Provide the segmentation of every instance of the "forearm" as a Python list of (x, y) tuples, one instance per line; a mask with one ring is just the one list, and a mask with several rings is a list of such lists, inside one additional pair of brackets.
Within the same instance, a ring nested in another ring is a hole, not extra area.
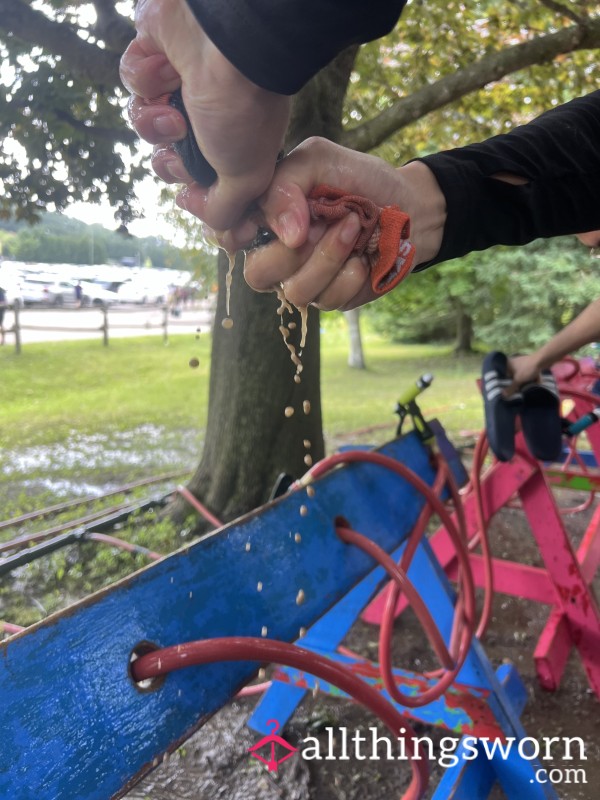
[(219, 49), (243, 75), (264, 89), (282, 94), (294, 94), (314, 75), (350, 44), (367, 42), (383, 36), (393, 28), (407, 0), (372, 0), (368, 5), (362, 0), (231, 0), (187, 0), (189, 6), (207, 34)]
[(422, 162), (414, 161), (396, 170), (399, 181), (397, 197), (391, 199), (410, 215), (411, 223), (410, 239), (415, 247), (415, 263), (418, 271), (420, 265), (431, 261), (439, 251), (442, 240), (447, 215), (446, 200), (432, 171)]
[(548, 368), (565, 356), (576, 351), (584, 345), (600, 340), (600, 297), (587, 307), (581, 314), (537, 351), (533, 354), (540, 370)]
[(431, 263), (437, 263), (498, 244), (520, 245), (535, 239), (600, 228), (600, 92), (595, 92), (546, 113), (527, 125), (518, 127), (508, 134), (494, 137), (481, 143), (440, 153), (421, 159), (432, 171), (447, 201), (447, 219), (440, 251)]

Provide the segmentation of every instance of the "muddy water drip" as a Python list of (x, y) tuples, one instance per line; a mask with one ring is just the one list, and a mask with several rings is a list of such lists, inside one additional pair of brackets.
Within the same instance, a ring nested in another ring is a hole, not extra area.
[(229, 264), (227, 273), (225, 278), (226, 296), (226, 316), (222, 321), (222, 327), (225, 329), (231, 329), (233, 326), (233, 320), (230, 315), (230, 308), (231, 288), (235, 263), (236, 254), (228, 251), (223, 248), (227, 256)]
[(208, 244), (224, 252), (228, 259), (228, 270), (225, 278), (226, 296), (226, 315), (221, 324), (224, 329), (231, 329), (234, 323), (230, 315), (230, 306), (231, 288), (236, 257), (236, 251), (232, 252), (227, 249), (223, 243), (224, 231), (215, 231), (205, 228), (203, 232), (203, 237)]
[[(296, 372), (294, 376), (295, 383), (300, 383), (301, 379), (300, 375), (303, 370), (303, 367), (300, 356), (296, 349), (295, 345), (289, 341), (290, 331), (296, 327), (295, 323), (291, 322), (286, 326), (282, 321), (278, 328), (285, 344), (290, 354), (291, 361), (296, 366)], [(276, 312), (281, 319), (284, 313), (293, 313), (293, 307), (286, 298), (283, 288), (279, 287), (276, 291), (277, 297), (280, 304)], [(303, 337), (300, 344), (301, 349), (304, 345), (306, 336), (304, 330), (305, 325), (303, 320)]]

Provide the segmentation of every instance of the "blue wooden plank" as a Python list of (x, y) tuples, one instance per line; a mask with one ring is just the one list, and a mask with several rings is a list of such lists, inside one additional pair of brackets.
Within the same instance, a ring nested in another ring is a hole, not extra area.
[[(304, 648), (332, 652), (336, 649), (387, 576), (383, 568), (377, 567), (337, 603), (309, 629), (302, 643)], [(269, 720), (276, 716), (283, 727), (302, 700), (305, 693), (297, 687), (289, 684), (283, 686), (275, 681), (257, 704), (247, 724), (251, 728), (266, 735), (270, 730)], [(458, 485), (462, 485), (468, 477), (458, 453), (448, 438), (439, 421), (432, 419), (430, 426), (435, 435), (437, 444), (449, 465)], [(442, 616), (437, 621), (448, 642), (452, 621), (452, 610), (447, 603), (447, 590), (441, 596), (445, 612), (440, 613), (440, 609), (435, 608), (435, 616)], [(422, 551), (417, 551), (416, 562), (408, 573), (413, 581), (421, 563), (428, 570), (427, 558)], [(418, 509), (414, 507), (414, 518), (404, 517), (403, 524), (412, 529), (418, 515)], [(404, 543), (392, 554), (395, 561), (399, 561), (404, 549)], [(445, 489), (440, 496), (445, 500), (449, 493)], [(341, 452), (353, 449), (349, 446), (340, 448)], [(362, 446), (358, 449), (371, 450), (371, 446)], [(285, 698), (286, 690), (290, 696)]]
[[(454, 684), (444, 694), (427, 704), (410, 710), (402, 709), (406, 716), (433, 726), (440, 726), (457, 733), (478, 730), (478, 735), (496, 736), (500, 734), (500, 730), (491, 713), (485, 709), (488, 692), (474, 687), (465, 687)], [(361, 677), (364, 682), (376, 688), (383, 697), (390, 702), (394, 702), (384, 686), (377, 663), (364, 660), (358, 660), (349, 656), (328, 650), (323, 651), (315, 648), (315, 652), (343, 665), (351, 672)], [(283, 681), (289, 682), (289, 688), (295, 690), (302, 686), (309, 690), (317, 689), (321, 692), (337, 697), (350, 697), (336, 687), (303, 671), (286, 667), (277, 669), (277, 675)], [(436, 682), (434, 679), (427, 679), (415, 672), (395, 667), (393, 672), (400, 690), (405, 694), (411, 696), (421, 693)], [(281, 724), (282, 718), (277, 707), (273, 701), (271, 711)], [(463, 708), (460, 702), (468, 692), (468, 701)], [(474, 712), (474, 716), (470, 716), (469, 711)]]
[[(496, 781), (496, 774), (490, 761), (482, 753), (475, 760), (464, 760), (471, 757), (471, 752), (467, 749), (464, 737), (456, 748), (455, 754), (458, 760), (454, 766), (447, 766), (435, 790), (432, 800), (471, 800), (488, 797)], [(513, 707), (516, 714), (520, 715), (524, 709), (527, 697), (527, 691), (514, 665), (503, 664), (496, 670), (496, 675)]]
[[(334, 517), (342, 513), (355, 528), (369, 535), (389, 552), (398, 546), (422, 504), (422, 498), (395, 475), (375, 465), (363, 464), (337, 470), (316, 483), (312, 500), (304, 491), (286, 496), (216, 532), (8, 640), (2, 646), (0, 662), (0, 797), (46, 800), (100, 800), (119, 795), (129, 780), (150, 770), (153, 760), (188, 736), (255, 673), (255, 663), (209, 665), (171, 674), (158, 691), (143, 694), (130, 681), (127, 666), (132, 647), (143, 639), (164, 646), (212, 636), (260, 635), (265, 627), (269, 637), (294, 641), (301, 627), (308, 627), (373, 568), (371, 560), (356, 548), (340, 543), (334, 532)], [(382, 451), (408, 464), (430, 484), (434, 479), (428, 452), (413, 434), (386, 446)], [(307, 600), (300, 606), (295, 603), (300, 588)]]

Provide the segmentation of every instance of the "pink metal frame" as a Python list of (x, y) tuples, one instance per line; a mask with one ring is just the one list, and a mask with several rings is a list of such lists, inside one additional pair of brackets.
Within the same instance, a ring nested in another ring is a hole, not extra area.
[[(517, 434), (517, 456), (509, 463), (495, 462), (482, 477), (481, 484), (484, 514), (487, 521), (518, 493), (545, 567), (537, 568), (498, 558), (493, 559), (494, 587), (497, 591), (550, 605), (551, 614), (535, 649), (534, 658), (539, 681), (544, 688), (555, 691), (559, 685), (570, 650), (574, 646), (578, 651), (592, 689), (600, 698), (600, 609), (590, 585), (600, 563), (600, 506), (595, 512), (579, 548), (574, 552), (543, 468), (526, 454), (522, 434)], [(445, 529), (441, 527), (432, 537), (431, 544), (437, 557), (452, 579), (458, 574), (455, 554)], [(463, 498), (469, 539), (475, 543), (478, 531), (475, 495), (470, 491)], [(372, 623), (380, 623), (390, 587), (386, 586), (364, 612), (363, 619)], [(470, 558), (476, 585), (483, 586), (483, 566), (481, 556), (471, 553)], [(396, 614), (401, 613), (407, 603), (401, 598), (396, 607)]]

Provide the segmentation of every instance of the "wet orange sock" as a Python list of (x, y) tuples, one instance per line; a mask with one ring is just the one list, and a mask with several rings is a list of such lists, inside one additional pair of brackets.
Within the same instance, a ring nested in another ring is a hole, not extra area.
[(380, 295), (389, 291), (402, 281), (411, 270), (415, 249), (409, 240), (410, 228), (410, 217), (397, 206), (380, 207), (368, 199), (357, 195), (350, 195), (341, 190), (325, 185), (318, 185), (311, 192), (308, 197), (312, 219), (328, 222), (338, 221), (353, 212), (359, 216), (362, 228), (352, 254), (367, 257), (371, 271), (371, 283), (373, 291)]

